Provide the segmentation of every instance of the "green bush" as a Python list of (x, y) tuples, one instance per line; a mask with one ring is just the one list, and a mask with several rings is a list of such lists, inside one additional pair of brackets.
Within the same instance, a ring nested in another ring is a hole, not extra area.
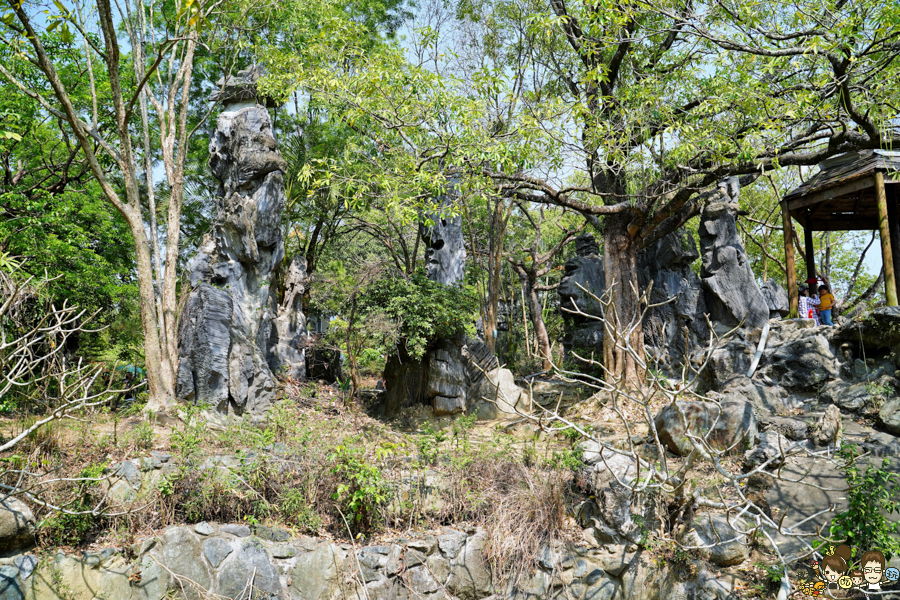
[(338, 509), (349, 521), (348, 525), (354, 533), (369, 533), (380, 521), (379, 510), (389, 499), (389, 490), (378, 466), (366, 460), (363, 449), (353, 444), (361, 444), (360, 440), (349, 439), (335, 448), (328, 460), (335, 463), (330, 472), (341, 480), (332, 498), (338, 502)]
[(400, 324), (398, 344), (402, 340), (409, 355), (415, 358), (421, 358), (430, 342), (439, 338), (449, 338), (462, 333), (474, 334), (472, 327), (478, 307), (477, 299), (472, 289), (445, 285), (429, 280), (421, 269), (408, 279), (403, 277), (389, 277), (376, 281), (366, 289), (359, 299), (359, 309), (362, 320), (373, 319), (378, 315), (383, 315), (393, 322)]
[(830, 528), (830, 537), (834, 540), (844, 541), (850, 546), (859, 550), (878, 549), (884, 553), (886, 560), (900, 553), (900, 521), (889, 520), (885, 515), (900, 514), (900, 476), (890, 472), (891, 465), (889, 459), (883, 459), (881, 465), (869, 464), (863, 472), (855, 459), (861, 454), (856, 445), (846, 445), (840, 452), (841, 457), (847, 461), (843, 469), (850, 489), (847, 493), (849, 504), (848, 510), (838, 514), (833, 519)]

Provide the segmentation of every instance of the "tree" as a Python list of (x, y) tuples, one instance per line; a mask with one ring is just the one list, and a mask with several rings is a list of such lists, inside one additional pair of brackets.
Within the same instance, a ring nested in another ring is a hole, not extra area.
[[(435, 187), (435, 174), (453, 170), (476, 181), (488, 181), (496, 194), (526, 202), (556, 205), (581, 212), (602, 233), (606, 278), (620, 323), (628, 323), (638, 309), (637, 253), (698, 215), (704, 204), (723, 196), (716, 183), (737, 176), (745, 187), (767, 172), (790, 166), (811, 166), (838, 152), (889, 145), (898, 140), (894, 103), (900, 47), (896, 42), (897, 10), (885, 3), (802, 0), (789, 6), (772, 2), (764, 11), (752, 0), (705, 3), (576, 3), (553, 0), (548, 8), (524, 0), (487, 0), (457, 4), (457, 23), (483, 23), (490, 36), (465, 38), (465, 27), (420, 27), (409, 49), (388, 46), (364, 53), (349, 36), (323, 42), (314, 51), (334, 61), (337, 55), (356, 67), (350, 77), (336, 78), (326, 71), (298, 70), (290, 55), (268, 52), (280, 68), (274, 82), (311, 89), (347, 121), (369, 136), (369, 157), (376, 156), (383, 168), (377, 184), (404, 190), (395, 200), (412, 204)], [(603, 359), (612, 371), (640, 384), (642, 362), (606, 340)], [(467, 62), (458, 55), (475, 46), (485, 60)], [(640, 354), (642, 330), (634, 327), (630, 343)]]
[[(539, 293), (554, 290), (559, 285), (541, 285), (541, 278), (546, 277), (554, 267), (554, 260), (567, 245), (584, 229), (586, 222), (582, 220), (581, 224), (572, 230), (564, 229), (556, 236), (546, 231), (544, 222), (547, 209), (541, 206), (534, 216), (523, 203), (518, 203), (518, 207), (535, 231), (532, 243), (528, 246), (523, 245), (518, 248), (518, 256), (508, 256), (507, 260), (519, 276), (522, 288), (524, 302), (528, 304), (537, 343), (537, 352), (542, 364), (541, 369), (548, 372), (552, 369), (550, 339), (544, 322), (542, 306)], [(555, 242), (545, 243), (545, 237), (557, 238)]]
[[(176, 4), (174, 13), (154, 0), (118, 3), (115, 10), (109, 0), (98, 0), (94, 6), (56, 4), (58, 13), (45, 13), (36, 6), (14, 2), (2, 17), (2, 45), (12, 59), (0, 66), (0, 74), (39, 107), (40, 112), (58, 121), (64, 129), (61, 135), (74, 137), (70, 151), (83, 162), (108, 203), (122, 216), (133, 239), (149, 392), (148, 409), (158, 411), (171, 405), (174, 399), (175, 370), (177, 363), (176, 314), (180, 221), (190, 137), (203, 122), (189, 122), (193, 68), (203, 25), (209, 25), (212, 12), (220, 8), (220, 2)], [(167, 218), (165, 248), (159, 239), (153, 170), (157, 160), (162, 161), (167, 183)], [(219, 27), (228, 22), (220, 9)], [(215, 37), (207, 30), (205, 42)]]

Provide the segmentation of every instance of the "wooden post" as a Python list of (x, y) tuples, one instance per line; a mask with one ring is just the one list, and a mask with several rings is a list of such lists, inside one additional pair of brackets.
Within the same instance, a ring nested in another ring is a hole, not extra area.
[(795, 268), (792, 223), (786, 202), (782, 202), (783, 230), (785, 257), (785, 264), (789, 298), (789, 311), (788, 318), (798, 318), (798, 307), (799, 299)]
[(898, 306), (893, 257), (891, 246), (890, 223), (888, 213), (884, 177), (883, 172), (875, 172), (875, 184), (879, 218), (879, 230), (881, 241), (885, 280), (885, 292), (888, 306)]
[[(807, 272), (807, 281), (817, 278), (816, 271), (814, 252), (813, 230), (807, 218), (807, 225), (804, 229), (804, 236)], [(810, 297), (815, 293), (814, 289), (810, 289)], [(810, 284), (810, 288), (816, 288), (815, 284)]]
[[(896, 267), (900, 267), (900, 212), (898, 212), (898, 207), (896, 187), (897, 186), (893, 185), (889, 188), (886, 187), (886, 196), (888, 212), (888, 223), (890, 231), (890, 237), (893, 259), (893, 263)], [(894, 288), (898, 287), (896, 280)], [(900, 302), (900, 297), (897, 301)]]

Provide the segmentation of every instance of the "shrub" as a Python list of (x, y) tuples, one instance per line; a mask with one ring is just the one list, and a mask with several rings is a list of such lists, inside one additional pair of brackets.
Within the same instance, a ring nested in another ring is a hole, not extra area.
[(349, 521), (348, 525), (354, 533), (369, 533), (380, 521), (379, 510), (389, 499), (389, 491), (379, 467), (365, 459), (362, 448), (352, 446), (360, 440), (350, 439), (335, 448), (328, 460), (335, 463), (330, 472), (341, 480), (332, 498), (338, 502), (338, 509)]
[(889, 459), (883, 459), (881, 465), (870, 464), (862, 471), (856, 459), (860, 453), (856, 445), (846, 445), (839, 454), (847, 461), (843, 469), (850, 488), (847, 493), (849, 504), (848, 510), (838, 514), (833, 519), (830, 528), (830, 538), (844, 542), (860, 551), (877, 548), (883, 552), (887, 560), (900, 553), (900, 522), (889, 520), (885, 515), (900, 514), (900, 476), (891, 472), (891, 465)]

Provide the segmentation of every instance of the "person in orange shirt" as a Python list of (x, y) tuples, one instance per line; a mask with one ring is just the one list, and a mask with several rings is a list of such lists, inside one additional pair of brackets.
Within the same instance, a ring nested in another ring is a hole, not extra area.
[(820, 314), (822, 325), (833, 326), (832, 317), (831, 319), (832, 307), (834, 306), (835, 302), (834, 296), (829, 291), (827, 286), (823, 284), (818, 287), (820, 304), (818, 309)]

